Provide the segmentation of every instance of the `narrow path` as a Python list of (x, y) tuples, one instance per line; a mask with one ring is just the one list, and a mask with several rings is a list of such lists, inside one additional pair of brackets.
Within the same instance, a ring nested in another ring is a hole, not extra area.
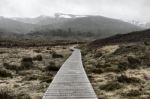
[(70, 56), (62, 66), (54, 78), (54, 79), (47, 90), (44, 96), (43, 95), (43, 99), (98, 99), (88, 79), (85, 71), (82, 64), (81, 55), (80, 50), (76, 49), (75, 49), (71, 56)]

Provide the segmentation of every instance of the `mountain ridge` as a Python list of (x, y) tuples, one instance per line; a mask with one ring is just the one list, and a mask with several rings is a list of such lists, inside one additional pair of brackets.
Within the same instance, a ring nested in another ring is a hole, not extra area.
[(60, 30), (65, 30), (65, 31), (69, 29), (74, 32), (81, 32), (78, 34), (84, 33), (88, 33), (90, 32), (94, 34), (99, 35), (99, 38), (102, 38), (114, 35), (120, 33), (126, 33), (138, 30), (141, 30), (142, 28), (120, 20), (114, 19), (109, 18), (101, 16), (89, 16), (83, 17), (69, 18), (65, 18), (61, 17), (59, 18), (46, 16), (46, 17), (39, 16), (41, 17), (31, 18), (11, 18), (13, 19), (5, 18), (1, 18), (0, 21), (0, 28), (6, 31), (6, 32), (10, 32), (24, 34), (32, 32), (40, 32), (44, 30), (48, 31), (62, 29)]

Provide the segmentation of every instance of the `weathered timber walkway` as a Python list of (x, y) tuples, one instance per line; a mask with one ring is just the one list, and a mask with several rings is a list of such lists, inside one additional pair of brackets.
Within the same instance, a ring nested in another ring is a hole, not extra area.
[(75, 49), (71, 56), (70, 56), (62, 66), (56, 75), (53, 80), (43, 97), (43, 99), (98, 99), (92, 87), (90, 82), (89, 81), (85, 71), (82, 64), (81, 55), (80, 50), (76, 49)]

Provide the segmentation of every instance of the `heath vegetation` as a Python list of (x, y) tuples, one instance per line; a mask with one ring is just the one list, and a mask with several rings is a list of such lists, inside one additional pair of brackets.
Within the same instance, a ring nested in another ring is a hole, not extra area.
[(150, 46), (143, 43), (130, 43), (126, 44), (123, 44), (107, 45), (95, 48), (81, 47), (82, 48), (83, 60), (84, 65), (95, 91), (100, 99), (149, 99), (150, 97), (150, 91), (149, 93), (150, 87), (150, 60), (149, 62), (150, 56)]
[(7, 47), (0, 48), (0, 95), (0, 99), (41, 99), (46, 90), (50, 84), (53, 78), (61, 66), (71, 53), (69, 46), (65, 45), (67, 46), (61, 46), (33, 47), (19, 47), (5, 48)]

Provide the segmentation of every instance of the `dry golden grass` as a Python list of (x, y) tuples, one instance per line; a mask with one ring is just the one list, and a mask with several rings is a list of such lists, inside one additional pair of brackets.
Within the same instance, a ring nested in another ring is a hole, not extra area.
[[(68, 57), (71, 53), (69, 46), (55, 46), (53, 47), (42, 47), (14, 48), (0, 48), (0, 68), (4, 68), (3, 69), (3, 71), (1, 70), (3, 74), (0, 77), (0, 88), (10, 87), (9, 88), (9, 89), (13, 89), (15, 91), (14, 95), (17, 95), (14, 97), (16, 97), (22, 93), (23, 93), (29, 96), (31, 98), (18, 98), (21, 99), (41, 99), (41, 98), (52, 80), (54, 76), (60, 67)], [(53, 58), (52, 56), (53, 52), (62, 56), (64, 57)], [(52, 69), (51, 67), (56, 68), (57, 68), (57, 70)], [(47, 68), (49, 65), (49, 71)], [(52, 62), (54, 63), (52, 67)], [(6, 72), (4, 72), (5, 69)]]
[[(100, 99), (150, 99), (150, 67), (149, 62), (150, 56), (149, 51), (150, 53), (150, 46), (141, 45), (137, 44), (126, 44), (122, 45), (119, 45), (105, 46), (101, 48), (95, 49), (97, 50), (91, 50), (89, 51), (84, 49), (83, 52), (87, 54), (83, 54), (83, 60), (85, 67), (86, 70), (96, 93)], [(84, 51), (88, 51), (88, 52), (84, 52)]]

